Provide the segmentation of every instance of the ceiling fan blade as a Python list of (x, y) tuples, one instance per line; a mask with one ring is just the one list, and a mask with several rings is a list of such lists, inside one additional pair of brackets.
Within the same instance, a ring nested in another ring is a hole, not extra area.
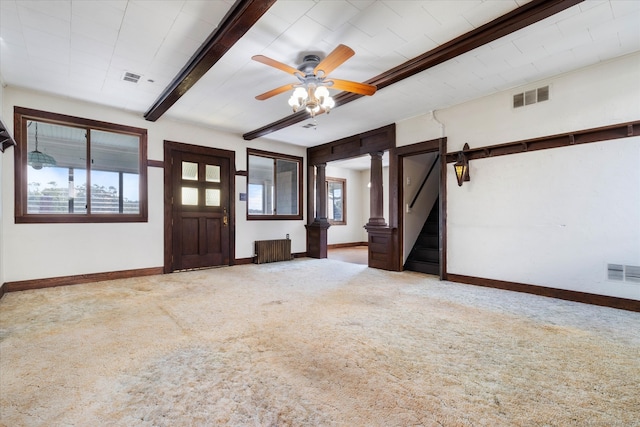
[(271, 90), (255, 97), (258, 100), (265, 100), (269, 98), (294, 88), (296, 84), (292, 83), (291, 83)]
[(316, 66), (314, 70), (314, 74), (318, 75), (318, 72), (323, 71), (323, 76), (327, 76), (328, 74), (355, 54), (353, 50), (346, 45), (340, 44), (326, 57)]
[(294, 75), (298, 74), (299, 76), (303, 74), (297, 69), (288, 65), (275, 60), (270, 58), (263, 55), (256, 55), (251, 58), (256, 61), (272, 67), (276, 68), (280, 70)]
[(329, 83), (332, 88), (339, 90), (370, 96), (374, 94), (377, 90), (376, 86), (369, 84), (337, 79), (330, 79), (325, 81), (325, 83)]

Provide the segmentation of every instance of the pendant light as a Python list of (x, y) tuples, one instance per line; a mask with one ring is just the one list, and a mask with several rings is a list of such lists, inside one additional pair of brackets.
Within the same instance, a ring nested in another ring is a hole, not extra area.
[(27, 163), (35, 169), (38, 170), (42, 169), (45, 166), (56, 166), (57, 163), (53, 157), (49, 155), (38, 150), (38, 124), (39, 123), (35, 122), (35, 150), (28, 153), (27, 158)]

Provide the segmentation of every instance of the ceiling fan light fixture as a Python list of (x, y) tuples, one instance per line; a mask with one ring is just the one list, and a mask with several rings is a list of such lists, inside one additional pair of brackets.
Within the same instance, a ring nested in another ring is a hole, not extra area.
[(279, 94), (295, 88), (288, 101), (289, 106), (296, 112), (303, 108), (313, 117), (318, 114), (327, 113), (336, 106), (336, 102), (330, 95), (328, 88), (370, 96), (376, 92), (376, 86), (366, 83), (361, 83), (345, 80), (334, 79), (326, 80), (329, 73), (356, 53), (346, 45), (340, 45), (327, 56), (322, 61), (318, 55), (306, 55), (303, 62), (297, 69), (285, 64), (262, 55), (254, 55), (252, 59), (293, 75), (298, 79), (301, 83), (284, 85), (256, 96), (257, 100), (265, 100)]
[(327, 87), (325, 86), (316, 86), (316, 84), (311, 83), (297, 87), (289, 99), (288, 104), (292, 107), (294, 112), (296, 112), (303, 108), (313, 117), (317, 114), (326, 112), (327, 113), (335, 106), (335, 102), (331, 96)]

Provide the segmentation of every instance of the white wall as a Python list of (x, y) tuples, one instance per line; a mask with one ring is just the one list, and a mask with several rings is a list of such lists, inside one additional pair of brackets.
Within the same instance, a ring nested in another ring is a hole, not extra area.
[(367, 242), (367, 237), (366, 232), (363, 227), (367, 223), (362, 221), (365, 210), (368, 216), (369, 206), (362, 204), (361, 193), (368, 183), (362, 181), (362, 175), (359, 171), (346, 169), (332, 166), (329, 162), (326, 168), (326, 176), (329, 177), (346, 179), (346, 204), (347, 208), (346, 217), (346, 225), (332, 225), (328, 230), (327, 240), (329, 245), (335, 244), (348, 243)]
[[(149, 219), (147, 223), (71, 224), (14, 224), (13, 155), (2, 155), (2, 235), (1, 250), (4, 269), (3, 282), (156, 267), (163, 266), (163, 220), (163, 170), (159, 168), (148, 168)], [(307, 151), (301, 147), (270, 143), (266, 147), (264, 141), (245, 142), (241, 137), (164, 119), (153, 122), (145, 121), (141, 115), (8, 87), (4, 91), (2, 110), (4, 117), (13, 117), (14, 105), (148, 129), (148, 159), (163, 160), (163, 140), (169, 140), (236, 151), (236, 169), (246, 171), (246, 146), (303, 157)], [(253, 241), (263, 239), (292, 237), (292, 252), (306, 252), (305, 221), (246, 221), (246, 202), (239, 202), (239, 192), (246, 192), (246, 178), (236, 176), (236, 258), (247, 258), (253, 256)], [(6, 125), (12, 127), (14, 121), (10, 120)]]
[(438, 112), (431, 111), (422, 115), (407, 119), (400, 122), (396, 123), (396, 146), (399, 147), (435, 139), (446, 136), (446, 130), (444, 124), (439, 119)]
[[(640, 299), (640, 285), (606, 280), (606, 263), (640, 265), (640, 137), (470, 161), (471, 181), (458, 188), (452, 166), (447, 171), (447, 256), (449, 273), (502, 280), (635, 299)], [(438, 112), (438, 117), (445, 125), (449, 151), (460, 150), (466, 141), (472, 148), (637, 120), (640, 116), (640, 54), (634, 54), (616, 60), (474, 101)], [(551, 100), (516, 110), (511, 108), (511, 94), (546, 85), (551, 85)]]

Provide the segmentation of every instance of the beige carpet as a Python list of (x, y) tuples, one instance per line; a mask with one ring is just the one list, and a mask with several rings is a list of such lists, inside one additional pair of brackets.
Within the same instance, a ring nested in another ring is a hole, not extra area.
[(7, 426), (622, 426), (640, 426), (640, 314), (535, 296), (437, 281), (434, 277), (413, 273), (392, 273), (333, 260), (298, 259), (290, 262), (230, 267), (7, 294), (0, 302), (0, 424)]

